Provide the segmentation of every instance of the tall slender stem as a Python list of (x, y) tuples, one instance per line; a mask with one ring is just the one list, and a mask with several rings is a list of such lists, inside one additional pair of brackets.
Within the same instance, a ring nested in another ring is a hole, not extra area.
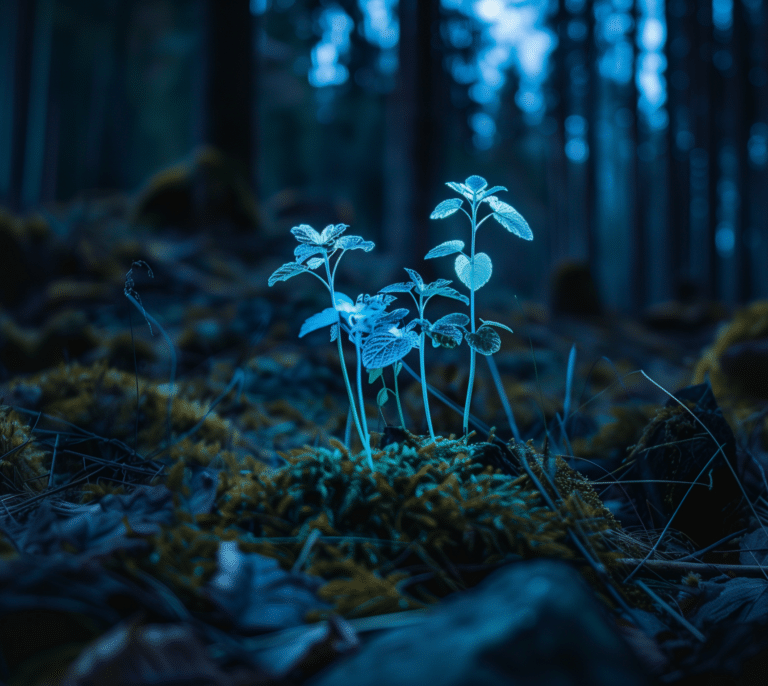
[[(477, 204), (473, 200), (472, 207), (472, 232), (470, 266), (470, 318), (471, 332), (475, 334), (474, 300), (475, 262), (474, 264), (475, 250), (476, 216)], [(476, 353), (473, 347), (471, 348), (470, 357), (470, 367), (467, 393), (464, 412), (463, 423), (463, 429), (465, 437), (469, 432), (468, 428), (471, 400), (475, 371), (475, 359)]]
[(350, 408), (359, 436), (367, 455), (370, 467), (373, 470), (372, 456), (370, 452), (370, 447), (363, 432), (355, 405), (354, 398), (345, 364), (341, 342), (342, 331), (341, 322), (341, 317), (337, 307), (335, 291), (333, 287), (333, 278), (331, 274), (327, 252), (324, 251), (325, 264), (329, 287), (331, 294), (333, 307), (337, 310), (337, 344), (340, 363), (350, 404)]
[(362, 389), (361, 360), (361, 356), (360, 351), (362, 346), (361, 335), (358, 330), (356, 337), (357, 371), (357, 381), (358, 395), (360, 407), (360, 412), (364, 437), (364, 445), (371, 469), (373, 470), (373, 465), (370, 447), (370, 441), (366, 419)]
[(420, 337), (420, 369), (423, 400), (430, 436), (433, 443), (435, 442), (435, 438), (429, 408), (426, 382), (424, 350), (426, 337), (423, 328)]
[(401, 422), (401, 428), (405, 428), (404, 416), (403, 415), (401, 402), (399, 397), (398, 380), (398, 370), (397, 366), (398, 364), (397, 362), (393, 364), (394, 378), (394, 386), (395, 394), (399, 417)]

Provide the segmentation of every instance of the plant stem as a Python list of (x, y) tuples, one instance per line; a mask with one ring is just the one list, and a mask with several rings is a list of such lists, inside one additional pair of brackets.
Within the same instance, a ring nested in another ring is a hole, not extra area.
[(401, 422), (401, 428), (405, 429), (404, 417), (403, 416), (402, 408), (399, 396), (398, 381), (397, 379), (398, 375), (397, 362), (393, 364), (394, 378), (394, 384), (395, 394), (399, 417)]
[(361, 355), (360, 353), (362, 344), (359, 330), (356, 336), (357, 375), (357, 384), (361, 418), (362, 422), (364, 438), (364, 445), (371, 470), (373, 471), (374, 468), (372, 460), (372, 456), (370, 446), (370, 442), (367, 425), (367, 421), (365, 413), (364, 402), (362, 390), (361, 363)]
[[(344, 380), (350, 403), (350, 409), (360, 438), (369, 460), (369, 464), (373, 469), (372, 457), (370, 453), (370, 447), (363, 432), (355, 405), (354, 398), (345, 364), (341, 342), (342, 331), (341, 320), (341, 316), (337, 308), (337, 344), (340, 363)], [(331, 274), (327, 252), (324, 253), (326, 271), (328, 278), (328, 284), (331, 295), (333, 308), (337, 307), (335, 292), (333, 286), (333, 278)]]
[[(474, 293), (475, 269), (474, 269), (476, 221), (477, 204), (473, 200), (472, 207), (472, 232), (470, 266), (470, 318), (471, 332), (475, 334), (474, 301)], [(468, 429), (471, 400), (475, 370), (475, 361), (476, 353), (473, 347), (471, 348), (470, 359), (470, 367), (467, 393), (464, 412), (463, 423), (463, 430), (465, 437), (469, 433)]]
[(423, 400), (430, 436), (433, 443), (435, 442), (435, 436), (433, 430), (429, 408), (426, 381), (424, 355), (425, 340), (426, 338), (423, 329), (420, 335), (420, 369)]

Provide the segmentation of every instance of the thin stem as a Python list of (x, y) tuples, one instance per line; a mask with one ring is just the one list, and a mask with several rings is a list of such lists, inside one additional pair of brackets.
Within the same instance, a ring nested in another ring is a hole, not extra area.
[(364, 435), (364, 445), (371, 470), (374, 469), (372, 460), (372, 456), (370, 448), (370, 441), (369, 437), (362, 390), (361, 359), (361, 335), (358, 330), (356, 337), (357, 378), (358, 395), (360, 407), (360, 412)]
[(427, 391), (425, 379), (426, 379), (425, 370), (424, 353), (425, 341), (426, 337), (423, 329), (420, 335), (420, 366), (422, 393), (426, 416), (430, 435), (432, 442), (435, 442), (435, 437), (433, 429), (429, 407)]
[[(474, 299), (474, 286), (475, 266), (474, 262), (475, 252), (476, 216), (477, 206), (473, 202), (471, 222), (472, 220), (472, 235), (470, 265), (470, 318), (471, 332), (475, 334)], [(465, 436), (468, 435), (469, 416), (475, 369), (475, 361), (476, 353), (473, 347), (471, 348), (470, 357), (470, 368), (467, 393), (464, 412), (463, 423), (463, 431)]]
[(401, 403), (399, 396), (398, 381), (398, 375), (397, 362), (393, 364), (394, 380), (394, 384), (395, 394), (399, 417), (401, 422), (401, 428), (405, 428), (404, 416), (403, 415)]
[[(372, 469), (372, 457), (370, 453), (370, 447), (365, 439), (356, 408), (354, 398), (344, 360), (341, 342), (342, 327), (341, 322), (341, 317), (337, 308), (337, 344), (340, 363), (344, 380), (350, 403), (350, 409), (360, 438), (369, 460), (369, 464)], [(333, 307), (337, 307), (335, 292), (333, 288), (333, 278), (331, 274), (327, 252), (324, 253), (326, 271), (328, 278), (328, 284), (331, 295)]]

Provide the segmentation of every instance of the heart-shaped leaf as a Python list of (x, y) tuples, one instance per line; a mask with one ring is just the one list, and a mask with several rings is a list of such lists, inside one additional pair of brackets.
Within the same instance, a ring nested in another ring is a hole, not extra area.
[(487, 181), (483, 177), (476, 175), (468, 177), (465, 181), (465, 186), (471, 190), (475, 192), (481, 191), (487, 187)]
[(490, 278), (492, 271), (492, 263), (490, 258), (486, 253), (475, 253), (473, 264), (464, 254), (457, 256), (455, 263), (455, 270), (458, 277), (470, 290), (475, 291), (487, 283)]
[(487, 198), (488, 203), (494, 211), (493, 216), (497, 221), (509, 231), (526, 240), (533, 240), (533, 234), (526, 220), (510, 205), (499, 200), (494, 195)]
[(495, 330), (489, 326), (483, 326), (478, 329), (476, 333), (467, 333), (465, 336), (467, 343), (472, 349), (479, 353), (487, 356), (493, 354), (499, 350), (501, 345), (501, 341), (499, 336)]
[(441, 219), (450, 216), (459, 210), (463, 202), (461, 199), (455, 198), (443, 201), (439, 203), (430, 216), (430, 219)]
[(453, 240), (442, 243), (428, 252), (424, 259), (431, 259), (437, 257), (453, 254), (462, 251), (465, 244), (460, 240)]

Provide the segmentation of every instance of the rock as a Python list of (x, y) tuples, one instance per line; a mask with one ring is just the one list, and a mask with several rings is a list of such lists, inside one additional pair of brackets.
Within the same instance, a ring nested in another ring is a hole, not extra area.
[(318, 675), (306, 686), (334, 686), (348, 683), (357, 686), (529, 686), (564, 686), (588, 684), (592, 686), (638, 686), (655, 683), (627, 644), (621, 639), (609, 616), (579, 574), (566, 562), (555, 560), (534, 560), (510, 564), (491, 575), (475, 588), (452, 596), (429, 612), (424, 622), (395, 630), (374, 639), (359, 652)]

